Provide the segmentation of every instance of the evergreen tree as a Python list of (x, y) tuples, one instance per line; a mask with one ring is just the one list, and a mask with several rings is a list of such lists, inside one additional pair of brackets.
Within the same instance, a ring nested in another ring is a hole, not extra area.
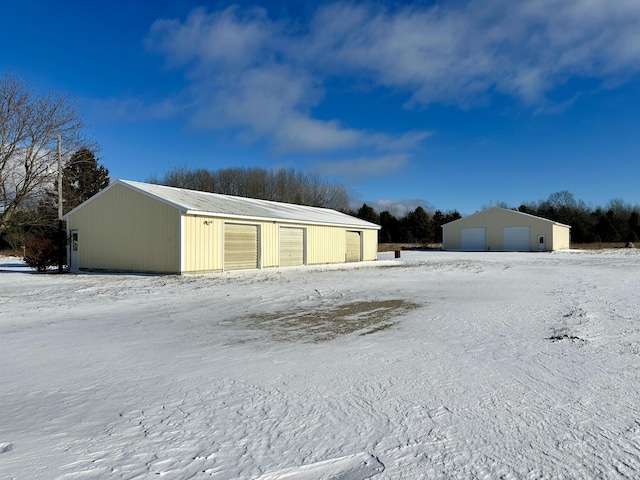
[(434, 236), (434, 241), (437, 243), (442, 243), (443, 239), (442, 230), (442, 224), (446, 223), (444, 214), (440, 210), (436, 210), (432, 219), (433, 230)]
[(382, 243), (392, 243), (401, 241), (400, 228), (400, 222), (395, 216), (388, 211), (384, 211), (380, 213), (380, 223), (381, 229), (379, 232), (379, 241)]
[(413, 212), (409, 212), (403, 219), (404, 227), (406, 235), (406, 241), (410, 242), (427, 243), (433, 243), (433, 227), (429, 215), (422, 207), (418, 206)]
[(373, 208), (365, 203), (358, 210), (355, 214), (356, 217), (372, 223), (379, 224), (380, 222), (380, 217)]
[(110, 181), (108, 169), (101, 165), (95, 155), (90, 149), (83, 147), (74, 153), (66, 164), (63, 169), (63, 211), (66, 213), (90, 198), (109, 185)]
[(633, 210), (629, 216), (628, 224), (630, 232), (629, 237), (626, 241), (637, 242), (640, 237), (640, 216), (637, 210)]
[(593, 228), (594, 239), (597, 241), (610, 242), (614, 242), (619, 241), (619, 233), (615, 228), (611, 220), (612, 216), (612, 212), (610, 209), (605, 215), (601, 209), (597, 209), (594, 215), (597, 220)]
[(446, 214), (444, 223), (448, 223), (459, 219), (463, 217), (461, 215), (458, 211), (454, 210), (455, 211)]

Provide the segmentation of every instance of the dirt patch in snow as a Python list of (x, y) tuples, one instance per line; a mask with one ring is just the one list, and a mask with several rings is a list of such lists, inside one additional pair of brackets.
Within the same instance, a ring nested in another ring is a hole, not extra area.
[[(329, 341), (341, 336), (357, 332), (361, 335), (369, 335), (389, 329), (398, 323), (396, 319), (405, 313), (419, 307), (419, 305), (400, 299), (390, 300), (361, 301), (347, 304), (314, 308), (312, 311), (301, 309), (293, 311), (258, 315), (246, 317), (243, 322), (249, 329), (254, 331), (267, 332), (273, 340), (284, 342), (299, 342), (316, 343)], [(265, 338), (262, 333), (259, 338)]]
[(588, 322), (588, 315), (581, 307), (575, 307), (571, 309), (569, 313), (563, 315), (562, 324), (561, 326), (554, 329), (552, 335), (547, 339), (556, 342), (561, 342), (566, 341), (578, 344), (583, 344), (588, 343), (586, 339), (581, 337), (578, 332), (583, 329)]

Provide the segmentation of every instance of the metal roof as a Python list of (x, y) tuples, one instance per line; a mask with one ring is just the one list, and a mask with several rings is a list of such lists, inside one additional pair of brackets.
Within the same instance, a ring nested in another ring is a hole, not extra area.
[(485, 213), (494, 210), (502, 211), (510, 214), (530, 217), (531, 218), (551, 223), (560, 226), (571, 228), (571, 226), (555, 221), (523, 212), (520, 212), (515, 210), (507, 209), (500, 207), (492, 207), (473, 214), (447, 223), (442, 225), (443, 227), (454, 223), (461, 222), (471, 217)]
[(249, 198), (218, 194), (126, 180), (118, 180), (108, 188), (120, 184), (180, 209), (183, 213), (209, 216), (228, 217), (252, 220), (263, 220), (325, 225), (330, 225), (374, 229), (380, 229), (379, 225), (330, 209)]

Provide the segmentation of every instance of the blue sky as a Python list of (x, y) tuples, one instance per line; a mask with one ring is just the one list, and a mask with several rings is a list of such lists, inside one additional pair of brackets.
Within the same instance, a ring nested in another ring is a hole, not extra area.
[(176, 166), (216, 168), (235, 166), (289, 167), (316, 172), (347, 187), (356, 204), (367, 203), (399, 214), (418, 205), (468, 214), (499, 202), (515, 207), (524, 202), (544, 200), (552, 193), (566, 189), (591, 206), (604, 206), (614, 198), (635, 206), (640, 202), (640, 3), (636, 0), (513, 0), (390, 2), (224, 2), (176, 0), (88, 2), (84, 1), (2, 0), (0, 72), (10, 71), (27, 81), (37, 93), (55, 90), (76, 99), (90, 136), (102, 147), (99, 156), (114, 178), (142, 180)]

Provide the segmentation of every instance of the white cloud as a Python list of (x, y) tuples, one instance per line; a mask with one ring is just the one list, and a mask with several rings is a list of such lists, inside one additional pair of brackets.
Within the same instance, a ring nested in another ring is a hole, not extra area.
[(362, 141), (366, 134), (355, 130), (342, 128), (338, 121), (322, 121), (301, 115), (290, 115), (279, 127), (275, 135), (276, 144), (279, 151), (320, 151), (356, 148)]
[(169, 66), (182, 66), (193, 62), (199, 67), (219, 69), (233, 67), (237, 68), (254, 63), (260, 55), (274, 48), (271, 44), (276, 35), (275, 25), (266, 18), (266, 11), (257, 7), (244, 10), (234, 6), (227, 9), (209, 14), (204, 8), (196, 8), (187, 17), (184, 22), (174, 19), (160, 19), (153, 23), (145, 43), (148, 49), (165, 54)]
[(380, 133), (371, 133), (365, 140), (374, 146), (381, 150), (400, 151), (409, 151), (413, 150), (425, 140), (433, 134), (427, 131), (411, 131), (409, 132), (396, 136)]
[(396, 200), (382, 199), (370, 201), (365, 201), (358, 199), (350, 201), (350, 208), (353, 210), (357, 210), (365, 203), (379, 213), (386, 211), (392, 214), (394, 217), (399, 218), (404, 216), (409, 212), (413, 211), (418, 207), (422, 207), (425, 211), (431, 215), (435, 212), (435, 208), (428, 201), (421, 199), (402, 199)]
[(155, 120), (162, 120), (170, 118), (183, 113), (189, 109), (191, 100), (185, 98), (182, 93), (177, 96), (156, 101), (148, 101), (133, 97), (123, 98), (92, 99), (82, 101), (87, 111), (93, 112), (92, 117), (100, 119), (102, 121), (125, 121), (132, 122), (145, 121), (150, 119)]
[(169, 67), (185, 69), (195, 109), (193, 122), (202, 127), (234, 131), (243, 139), (266, 140), (275, 151), (308, 152), (363, 148), (401, 152), (414, 150), (430, 134), (424, 130), (391, 135), (345, 125), (341, 118), (315, 118), (314, 110), (331, 92), (325, 91), (327, 79), (334, 77), (383, 87), (409, 95), (408, 107), (440, 102), (467, 108), (487, 102), (495, 92), (513, 97), (536, 112), (560, 111), (570, 105), (570, 99), (559, 99), (560, 107), (552, 105), (546, 95), (574, 77), (598, 79), (604, 87), (618, 84), (640, 71), (640, 2), (634, 0), (530, 0), (521, 3), (507, 0), (460, 1), (386, 8), (383, 3), (332, 3), (319, 7), (308, 24), (270, 18), (264, 9), (232, 7), (212, 13), (198, 7), (183, 20), (161, 19), (154, 23), (146, 40), (147, 49), (165, 56)]
[(318, 119), (313, 117), (312, 110), (324, 97), (323, 76), (305, 62), (296, 62), (294, 53), (296, 40), (287, 35), (281, 25), (267, 19), (264, 10), (254, 9), (244, 12), (234, 6), (220, 12), (208, 13), (203, 9), (194, 9), (183, 23), (178, 20), (159, 20), (154, 23), (146, 40), (147, 49), (166, 55), (168, 66), (186, 68), (196, 105), (192, 123), (203, 128), (228, 129), (237, 132), (239, 137), (251, 141), (267, 139), (275, 150), (281, 152), (316, 152), (343, 149), (353, 149), (364, 146), (385, 150), (413, 149), (417, 147), (430, 133), (417, 131), (394, 135), (355, 129), (345, 126), (337, 119)]
[[(371, 4), (338, 3), (322, 7), (314, 19), (305, 48), (328, 63), (327, 69), (340, 74), (367, 75), (377, 84), (404, 90), (412, 94), (411, 104), (425, 104), (441, 102), (467, 106), (483, 99), (494, 90), (517, 97), (528, 105), (544, 101), (544, 95), (571, 76), (592, 77), (603, 79), (637, 73), (640, 69), (640, 3), (635, 0), (531, 0), (523, 3), (510, 0), (485, 0), (481, 2), (449, 2), (427, 7), (408, 7), (390, 10)], [(306, 51), (302, 48), (298, 56), (304, 57)]]
[(387, 156), (338, 161), (324, 161), (316, 163), (316, 168), (322, 175), (347, 178), (355, 183), (361, 182), (373, 177), (392, 175), (407, 165), (409, 157), (405, 154), (396, 154)]
[[(361, 132), (341, 127), (337, 121), (323, 121), (315, 119), (304, 113), (322, 96), (322, 88), (316, 84), (314, 79), (303, 71), (295, 71), (287, 66), (279, 65), (271, 65), (245, 71), (233, 81), (220, 84), (216, 92), (198, 109), (194, 118), (194, 124), (204, 127), (236, 129), (242, 132), (242, 136), (253, 140), (263, 137), (269, 138), (276, 150), (283, 152), (323, 151), (356, 147), (366, 136)], [(388, 140), (402, 142), (402, 138)]]

